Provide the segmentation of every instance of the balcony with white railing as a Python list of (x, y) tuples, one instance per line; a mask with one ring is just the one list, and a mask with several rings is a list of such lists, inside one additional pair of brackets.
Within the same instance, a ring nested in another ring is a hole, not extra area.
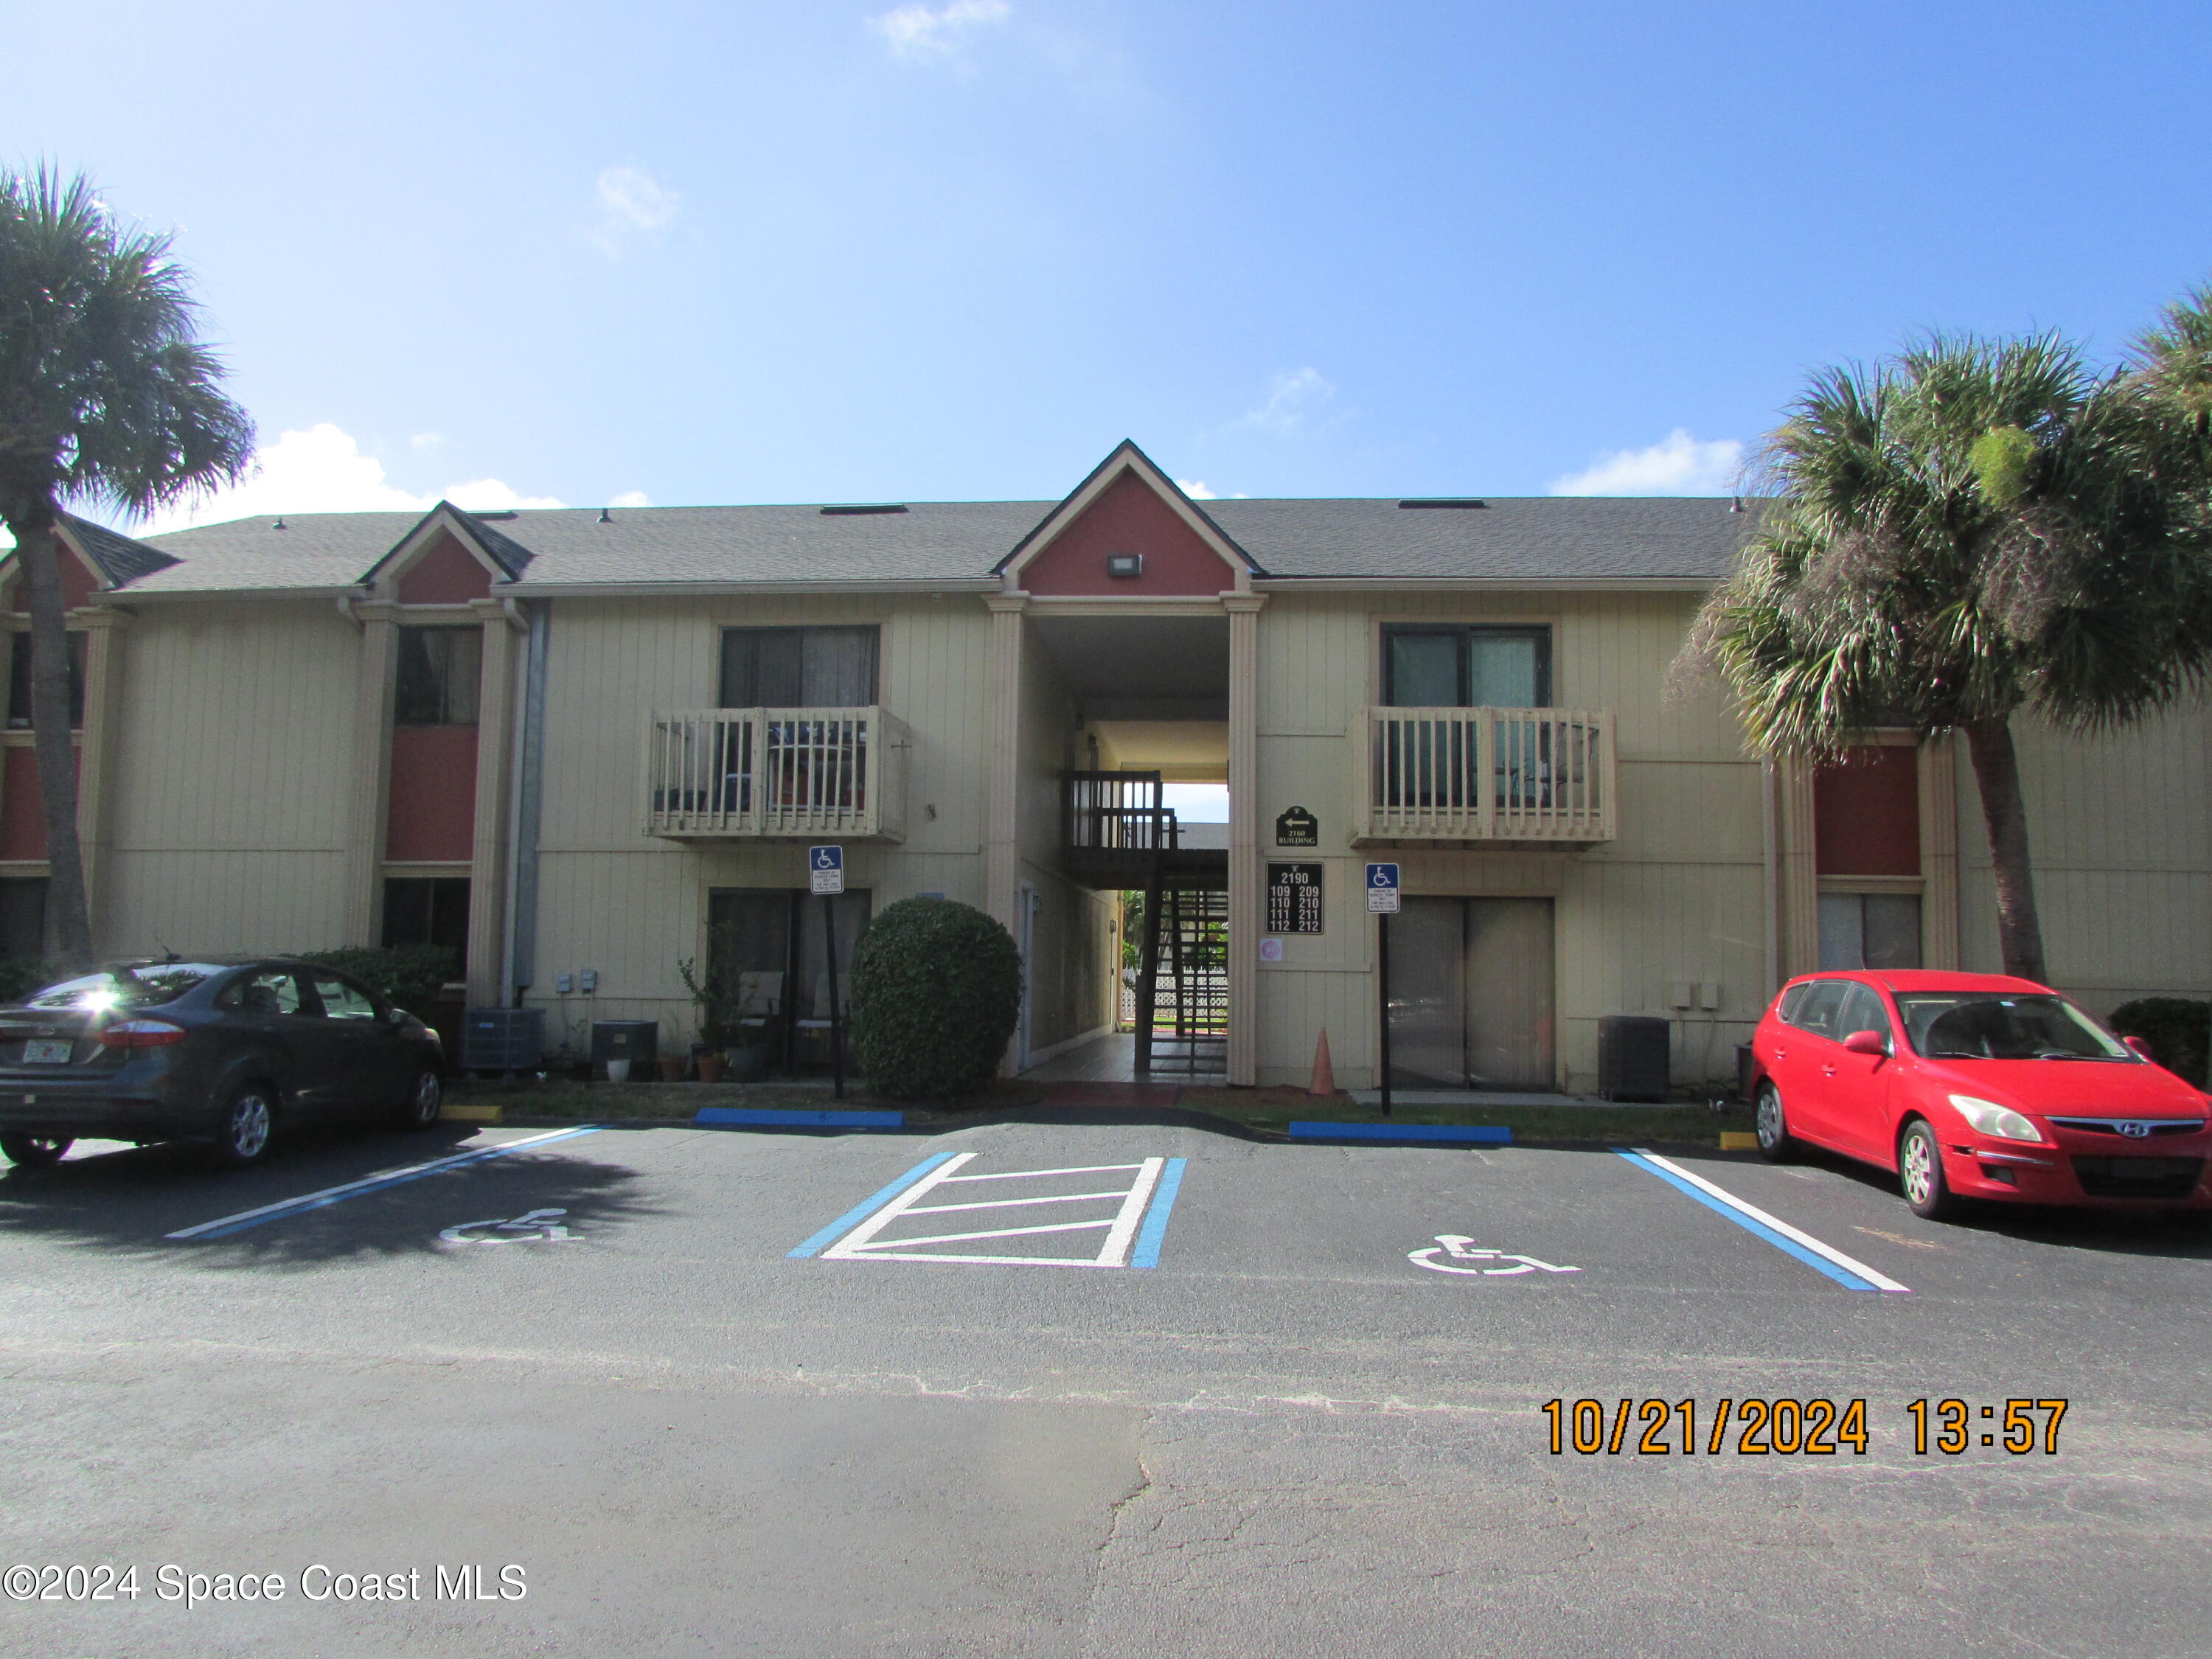
[(1613, 715), (1610, 710), (1487, 708), (1376, 708), (1367, 710), (1359, 748), (1362, 772), (1356, 842), (1420, 841), (1574, 845), (1610, 842), (1616, 835), (1617, 774)]
[(911, 739), (904, 724), (877, 706), (848, 708), (765, 708), (654, 712), (647, 722), (643, 767), (647, 834), (672, 839), (902, 840), (905, 825), (906, 759)]

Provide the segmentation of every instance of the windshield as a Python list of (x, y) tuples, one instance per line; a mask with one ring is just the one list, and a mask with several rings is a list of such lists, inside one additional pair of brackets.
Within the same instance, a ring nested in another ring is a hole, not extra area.
[(2055, 994), (1899, 994), (1897, 1000), (1916, 1051), (1930, 1058), (1999, 1060), (2134, 1060), (2137, 1057), (2069, 1003)]
[(173, 963), (134, 968), (117, 967), (55, 984), (34, 994), (23, 1006), (39, 1009), (74, 1010), (94, 1013), (156, 1006), (173, 1001), (222, 969), (208, 964)]

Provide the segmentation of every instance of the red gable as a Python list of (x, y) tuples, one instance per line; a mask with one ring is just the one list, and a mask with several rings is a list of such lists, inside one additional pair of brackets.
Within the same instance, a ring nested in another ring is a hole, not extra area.
[[(1234, 587), (1237, 572), (1156, 489), (1133, 471), (1123, 471), (1021, 570), (1021, 586), (1036, 594), (1124, 597), (1214, 596)], [(1141, 555), (1141, 574), (1119, 579), (1108, 574), (1109, 555)]]
[(459, 604), (489, 596), (491, 574), (451, 533), (444, 533), (398, 578), (398, 598), (402, 604)]

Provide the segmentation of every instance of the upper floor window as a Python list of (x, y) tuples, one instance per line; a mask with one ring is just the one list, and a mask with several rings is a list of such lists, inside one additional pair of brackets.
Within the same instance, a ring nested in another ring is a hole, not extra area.
[(871, 626), (837, 628), (727, 628), (722, 633), (719, 705), (724, 708), (843, 708), (871, 705), (877, 701), (878, 629)]
[[(7, 725), (10, 729), (23, 730), (33, 726), (32, 692), (33, 651), (31, 635), (26, 631), (13, 635)], [(83, 724), (86, 635), (81, 630), (67, 634), (70, 728), (80, 729)]]
[(1476, 707), (1542, 708), (1551, 706), (1551, 631), (1547, 627), (1389, 626), (1383, 634), (1385, 702), (1390, 706), (1418, 708)]
[(394, 721), (400, 726), (472, 726), (477, 723), (483, 631), (477, 627), (400, 627)]

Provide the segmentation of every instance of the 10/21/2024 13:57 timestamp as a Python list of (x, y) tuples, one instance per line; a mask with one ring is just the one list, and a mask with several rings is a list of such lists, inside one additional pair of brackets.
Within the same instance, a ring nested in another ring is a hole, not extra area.
[[(1577, 1400), (1552, 1399), (1540, 1407), (1548, 1421), (1550, 1454), (1663, 1455), (1864, 1455), (1869, 1449), (1868, 1402), (1864, 1398), (1720, 1398), (1704, 1413), (1707, 1431), (1699, 1435), (1700, 1405), (1695, 1399), (1621, 1398), (1611, 1403), (1588, 1397)], [(1961, 1398), (1919, 1398), (1905, 1404), (1917, 1455), (1956, 1456), (1978, 1445), (2016, 1455), (2057, 1455), (2059, 1425), (2070, 1402), (2063, 1398), (2014, 1398), (1977, 1407)]]

